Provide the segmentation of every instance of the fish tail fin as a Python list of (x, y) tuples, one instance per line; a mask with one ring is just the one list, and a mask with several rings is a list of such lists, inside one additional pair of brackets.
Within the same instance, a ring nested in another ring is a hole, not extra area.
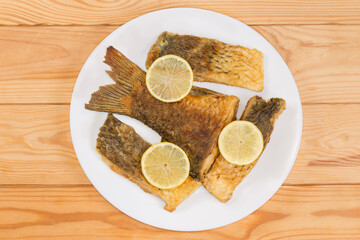
[(111, 78), (117, 83), (122, 84), (126, 81), (130, 80), (131, 79), (133, 81), (137, 81), (143, 84), (145, 83), (146, 73), (134, 63), (127, 58), (126, 56), (116, 49), (111, 46), (107, 48), (107, 50), (104, 62), (105, 63), (111, 67), (111, 71), (106, 71)]
[(146, 73), (119, 51), (114, 48), (111, 46), (107, 48), (104, 62), (112, 68), (105, 72), (117, 83), (110, 85), (100, 87), (98, 91), (92, 94), (89, 104), (84, 105), (86, 109), (96, 111), (116, 113), (130, 115), (131, 112), (132, 94), (139, 89), (139, 87), (145, 84)]
[(122, 84), (124, 85), (116, 84), (111, 84), (113, 85), (108, 85), (100, 87), (99, 90), (92, 94), (91, 98), (88, 104), (85, 104), (85, 108), (89, 110), (95, 111), (115, 113), (130, 115), (131, 111), (130, 105), (132, 100), (131, 95), (130, 95), (134, 87), (129, 84)]

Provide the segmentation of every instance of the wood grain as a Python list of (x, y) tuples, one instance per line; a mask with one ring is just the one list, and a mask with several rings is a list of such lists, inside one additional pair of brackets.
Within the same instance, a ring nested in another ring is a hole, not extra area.
[(136, 221), (122, 213), (112, 206), (92, 187), (83, 187), (23, 188), (19, 187), (9, 188), (0, 188), (0, 236), (5, 239), (47, 239), (51, 238), (72, 239), (185, 239), (193, 240), (199, 239), (246, 239), (279, 240), (283, 239), (292, 240), (324, 239), (328, 240), (349, 239), (359, 239), (360, 233), (360, 186), (334, 185), (336, 186), (294, 186), (282, 187), (274, 197), (257, 211), (242, 220), (225, 227), (201, 232), (173, 232), (151, 227)]
[[(300, 240), (319, 239), (360, 239), (360, 109), (360, 27), (360, 1), (356, 0), (280, 0), (274, 1), (258, 0), (226, 1), (206, 0), (192, 1), (126, 0), (113, 1), (103, 0), (72, 0), (68, 1), (48, 0), (2, 0), (0, 6), (0, 239), (222, 239)], [(109, 204), (92, 186), (79, 165), (72, 146), (69, 127), (69, 105), (73, 86), (83, 64), (92, 51), (103, 39), (120, 25), (148, 12), (174, 7), (193, 7), (217, 11), (251, 25), (273, 45), (284, 59), (294, 76), (302, 99), (304, 116), (303, 137), (297, 160), (288, 178), (278, 192), (261, 208), (242, 220), (221, 228), (200, 232), (175, 232), (158, 229), (141, 223), (125, 215)]]
[(360, 118), (360, 105), (356, 104), (321, 104), (317, 105), (307, 105), (303, 106), (303, 134), (299, 153), (293, 169), (284, 184), (321, 184), (344, 183), (360, 183), (359, 173), (360, 171), (360, 130), (360, 121), (357, 120)]
[(93, 50), (115, 27), (99, 27), (95, 32), (93, 27), (55, 27), (51, 28), (43, 27), (4, 27), (0, 29), (0, 67), (0, 103), (69, 103), (71, 98), (72, 89), (78, 74), (84, 62)]
[[(90, 184), (79, 164), (72, 147), (69, 129), (69, 105), (19, 105), (11, 106), (1, 105), (0, 113), (0, 185), (33, 184)], [(359, 173), (360, 169), (360, 131), (355, 131), (360, 128), (360, 109), (358, 104), (340, 104), (328, 105), (320, 104), (318, 105), (305, 105), (303, 109), (304, 115), (303, 137), (299, 154), (294, 167), (286, 181), (285, 185), (304, 184), (317, 184), (360, 183)]]
[(270, 27), (255, 27), (277, 50), (288, 65), (296, 81), (300, 94), (303, 103), (346, 103), (360, 102), (360, 97), (358, 93), (360, 90), (360, 69), (358, 65), (360, 62), (360, 26), (299, 26), (295, 27), (291, 26), (272, 26)]
[(69, 120), (69, 106), (55, 105), (18, 105), (14, 106), (0, 106), (0, 184), (90, 184), (82, 170), (74, 152), (70, 137)]
[[(71, 0), (67, 1), (49, 0), (0, 0), (0, 239), (182, 239), (196, 240), (205, 239), (307, 240), (312, 239), (336, 240), (343, 239), (360, 239), (360, 80), (360, 0), (240, 0), (201, 0), (197, 1), (125, 0), (114, 1), (104, 0)], [(192, 7), (206, 9), (225, 14), (252, 26), (272, 44), (284, 59), (294, 76), (302, 99), (304, 123), (301, 147), (293, 169), (280, 190), (261, 208), (242, 220), (224, 227), (202, 232), (172, 232), (148, 226), (127, 216), (108, 203), (92, 186), (82, 170), (74, 152), (70, 137), (69, 120), (69, 105), (73, 87), (82, 65), (93, 50), (104, 38), (119, 26), (145, 13), (173, 7)]]
[(181, 1), (172, 0), (166, 1), (149, 0), (145, 1), (136, 0), (106, 1), (95, 0), (79, 1), (74, 0), (65, 2), (53, 0), (22, 0), (18, 1), (6, 0), (2, 0), (0, 7), (0, 25), (7, 25), (92, 25), (107, 24), (119, 25), (146, 13), (162, 9), (178, 7), (187, 7), (200, 8), (219, 12), (240, 20), (248, 24), (261, 24), (265, 25), (274, 24), (356, 24), (360, 23), (360, 1), (352, 0), (339, 1), (333, 0), (322, 1), (320, 0), (279, 0), (275, 1), (255, 0), (256, 1), (246, 0), (242, 1), (228, 0), (219, 2), (215, 0)]
[[(86, 26), (78, 27), (0, 27), (0, 59), (6, 59), (0, 62), (0, 103), (70, 103), (72, 89), (82, 65), (99, 42), (108, 34), (114, 30), (114, 26)], [(360, 33), (358, 26), (339, 26), (326, 25), (322, 26), (263, 26), (254, 28), (260, 33), (266, 37), (275, 47), (288, 64), (297, 83), (303, 103), (360, 103), (359, 93), (360, 89), (360, 82), (358, 78), (360, 71), (358, 64), (360, 60)]]

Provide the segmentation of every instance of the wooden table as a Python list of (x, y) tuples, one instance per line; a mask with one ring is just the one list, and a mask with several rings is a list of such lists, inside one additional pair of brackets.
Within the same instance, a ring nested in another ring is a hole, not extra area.
[[(177, 1), (135, 0), (109, 1), (92, 0), (82, 1), (31, 0), (26, 1), (0, 0), (0, 226), (0, 239), (215, 239), (360, 239), (360, 1), (283, 0), (277, 1), (250, 0), (236, 1), (206, 1), (200, 0), (195, 3)], [(74, 153), (69, 130), (69, 107), (72, 90), (81, 67), (94, 48), (110, 33), (124, 23), (147, 12), (171, 7), (193, 7), (213, 10), (233, 17), (251, 26), (268, 40), (279, 52), (289, 66), (294, 76), (301, 95), (304, 115), (303, 135), (299, 155), (289, 176), (281, 188), (266, 204), (249, 216), (231, 225), (203, 232), (172, 232), (148, 226), (128, 217), (109, 204), (92, 186), (82, 170)]]

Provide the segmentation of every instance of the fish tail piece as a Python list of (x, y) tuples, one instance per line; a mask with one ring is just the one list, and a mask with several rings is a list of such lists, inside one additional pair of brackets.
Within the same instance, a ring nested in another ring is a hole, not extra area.
[(99, 90), (92, 94), (91, 98), (88, 104), (85, 104), (85, 108), (89, 110), (103, 112), (109, 112), (113, 113), (126, 114), (126, 115), (130, 114), (131, 97), (132, 87), (128, 85), (112, 84), (113, 85), (108, 85), (100, 87)]
[(144, 85), (144, 80), (146, 76), (146, 73), (119, 51), (111, 46), (107, 48), (104, 62), (111, 67), (111, 70), (106, 71), (109, 76), (114, 80), (116, 84), (100, 87), (98, 91), (92, 94), (89, 104), (84, 105), (86, 109), (96, 111), (116, 113), (128, 115), (130, 114), (130, 108), (132, 100), (132, 94)]
[(127, 58), (126, 56), (116, 49), (110, 45), (107, 49), (104, 62), (111, 67), (111, 71), (106, 71), (111, 78), (117, 83), (122, 85), (125, 84), (131, 80), (131, 82), (135, 81), (140, 83), (145, 84), (146, 73), (134, 63)]

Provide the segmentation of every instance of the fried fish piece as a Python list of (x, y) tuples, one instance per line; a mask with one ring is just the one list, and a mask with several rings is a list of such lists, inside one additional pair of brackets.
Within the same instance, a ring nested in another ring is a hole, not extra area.
[(177, 206), (194, 192), (201, 184), (200, 182), (195, 180), (189, 176), (184, 183), (177, 187), (170, 189), (160, 189), (153, 186), (146, 180), (142, 173), (141, 166), (141, 158), (143, 154), (151, 145), (138, 135), (133, 128), (120, 121), (111, 114), (108, 114), (108, 116), (100, 130), (98, 135), (96, 149), (101, 155), (103, 160), (112, 170), (128, 179), (136, 184), (146, 192), (154, 195), (162, 199), (166, 204), (164, 208), (169, 211), (175, 210)]
[(191, 166), (190, 171), (190, 176), (199, 181), (209, 169), (218, 155), (219, 151), (217, 145), (218, 137), (223, 127), (235, 119), (238, 107), (239, 100), (237, 97), (220, 94), (204, 89), (198, 88), (194, 88), (191, 93), (179, 102), (169, 103), (162, 102), (153, 97), (149, 92), (145, 85), (145, 72), (125, 57), (122, 53), (111, 47), (109, 47), (104, 61), (113, 69), (107, 73), (112, 77), (116, 84), (101, 87), (98, 91), (92, 94), (89, 104), (85, 104), (85, 108), (90, 110), (124, 114), (139, 120), (157, 132), (166, 140), (175, 144), (182, 148), (186, 153), (189, 158)]
[(263, 90), (263, 81), (264, 77), (263, 70), (263, 56), (261, 52), (255, 49), (251, 49), (237, 45), (231, 45), (212, 39), (198, 37), (190, 35), (180, 35), (164, 31), (158, 38), (149, 51), (146, 62), (146, 68), (149, 68), (156, 59), (164, 55), (173, 54), (181, 57), (188, 61), (192, 68), (194, 73), (194, 81), (205, 82), (212, 82), (247, 88), (258, 92)]
[[(244, 179), (257, 163), (258, 159), (249, 164), (240, 166), (227, 162), (220, 154), (209, 171), (206, 175), (202, 182), (206, 189), (218, 199), (222, 202), (226, 202), (231, 199), (233, 192), (238, 184)], [(262, 133), (264, 142), (264, 150), (270, 139), (271, 134), (274, 128), (275, 122), (276, 120), (285, 108), (286, 104), (285, 100), (278, 98), (272, 98), (267, 101), (258, 96), (254, 96), (249, 100), (241, 118), (241, 120), (250, 121), (256, 125)]]

